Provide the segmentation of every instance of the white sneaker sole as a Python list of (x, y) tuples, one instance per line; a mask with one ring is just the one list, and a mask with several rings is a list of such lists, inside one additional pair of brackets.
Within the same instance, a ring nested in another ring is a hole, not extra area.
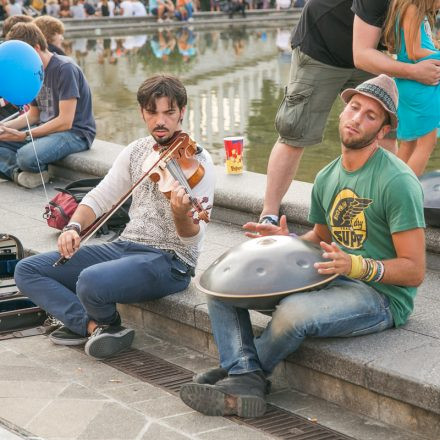
[(76, 346), (83, 345), (88, 341), (88, 337), (85, 337), (81, 339), (71, 339), (57, 338), (49, 334), (49, 338), (53, 344), (57, 345), (70, 346)]
[(105, 333), (90, 337), (85, 346), (85, 353), (88, 355), (98, 359), (104, 359), (112, 356), (130, 347), (133, 341), (135, 333), (133, 329), (124, 329), (116, 333), (112, 334)]

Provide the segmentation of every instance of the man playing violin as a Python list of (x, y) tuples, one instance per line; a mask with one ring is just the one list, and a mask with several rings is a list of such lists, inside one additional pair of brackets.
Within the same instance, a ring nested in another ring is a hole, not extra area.
[[(133, 142), (120, 153), (102, 182), (85, 196), (58, 239), (58, 251), (32, 256), (21, 261), (15, 269), (15, 280), (21, 292), (65, 325), (49, 335), (53, 343), (63, 345), (85, 345), (85, 352), (96, 358), (105, 358), (131, 346), (134, 336), (134, 330), (121, 326), (121, 319), (116, 309), (116, 303), (133, 303), (156, 299), (184, 290), (193, 275), (205, 233), (206, 222), (195, 222), (191, 215), (192, 206), (189, 196), (182, 185), (175, 181), (171, 188), (168, 199), (160, 190), (160, 183), (147, 178), (134, 189), (129, 213), (130, 221), (117, 241), (100, 245), (80, 246), (80, 234), (113, 206), (145, 173), (144, 167), (151, 155), (166, 151), (180, 132), (187, 103), (186, 89), (176, 77), (164, 75), (156, 75), (143, 82), (137, 93), (141, 114), (150, 135)], [(205, 172), (192, 189), (193, 198), (206, 197), (212, 206), (214, 189), (214, 169), (209, 153), (198, 146), (193, 156)], [(64, 265), (53, 267), (61, 255), (69, 260)]]
[[(324, 261), (315, 264), (316, 271), (324, 275), (339, 275), (321, 290), (296, 293), (283, 298), (273, 313), (271, 322), (261, 335), (254, 339), (248, 311), (216, 298), (209, 299), (208, 306), (213, 331), (220, 355), (221, 367), (196, 376), (193, 383), (183, 385), (180, 393), (184, 402), (194, 409), (209, 415), (236, 414), (243, 417), (257, 417), (265, 413), (268, 384), (266, 377), (272, 373), (278, 363), (297, 350), (306, 337), (344, 337), (368, 334), (403, 325), (412, 311), (416, 288), (423, 281), (425, 270), (425, 248), (423, 195), (420, 183), (409, 167), (394, 155), (379, 147), (378, 143), (391, 128), (396, 128), (397, 89), (393, 80), (384, 74), (358, 85), (357, 89), (346, 89), (341, 96), (346, 105), (340, 116), (339, 130), (341, 139), (342, 154), (318, 173), (313, 187), (309, 220), (315, 227), (299, 238), (321, 245)], [(250, 223), (244, 225), (249, 237), (264, 235), (289, 235), (286, 218), (282, 215), (280, 226)]]

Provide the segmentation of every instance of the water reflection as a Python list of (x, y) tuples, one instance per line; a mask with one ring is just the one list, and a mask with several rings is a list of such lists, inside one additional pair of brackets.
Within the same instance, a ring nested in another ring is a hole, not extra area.
[[(178, 29), (160, 28), (152, 33), (123, 37), (90, 39), (79, 38), (66, 42), (66, 51), (84, 70), (92, 89), (97, 126), (97, 137), (124, 145), (137, 138), (145, 135), (145, 128), (140, 116), (136, 100), (136, 92), (140, 84), (146, 77), (159, 72), (168, 72), (179, 76), (187, 87), (188, 95), (188, 110), (185, 116), (184, 127), (209, 150), (217, 164), (223, 163), (223, 136), (245, 135), (244, 163), (247, 170), (265, 173), (268, 157), (277, 136), (274, 126), (274, 118), (282, 96), (290, 65), (290, 28), (256, 30), (231, 27), (220, 30), (196, 31), (187, 27)], [(303, 157), (297, 179), (311, 182), (319, 169), (340, 154), (337, 126), (342, 104), (336, 101), (329, 118), (324, 140), (319, 146), (308, 148)], [(440, 157), (434, 153), (429, 165), (429, 170), (440, 168)]]

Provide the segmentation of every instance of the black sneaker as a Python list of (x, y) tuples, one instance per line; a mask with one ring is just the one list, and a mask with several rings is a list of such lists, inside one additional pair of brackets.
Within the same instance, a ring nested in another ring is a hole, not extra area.
[(75, 346), (85, 344), (89, 338), (87, 336), (83, 336), (75, 333), (66, 327), (63, 326), (53, 331), (49, 336), (49, 339), (55, 344), (60, 345), (71, 346)]
[(269, 215), (267, 215), (260, 218), (258, 223), (263, 224), (271, 224), (275, 226), (277, 226), (279, 225), (277, 220), (276, 219)]
[(214, 385), (191, 383), (182, 385), (180, 391), (180, 396), (183, 402), (193, 409), (210, 416), (215, 416), (238, 415), (239, 417), (250, 418), (259, 417), (265, 414), (266, 408), (266, 401), (265, 397), (267, 387), (266, 380), (262, 372), (253, 372), (240, 375), (231, 375), (224, 379), (219, 381)]
[(85, 346), (85, 353), (90, 356), (100, 359), (110, 357), (130, 347), (133, 341), (135, 333), (133, 329), (128, 329), (121, 326), (107, 325), (103, 325), (96, 328), (89, 338)]

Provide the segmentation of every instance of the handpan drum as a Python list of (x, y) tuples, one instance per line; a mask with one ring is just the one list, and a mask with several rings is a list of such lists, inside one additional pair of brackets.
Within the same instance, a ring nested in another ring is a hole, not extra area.
[(335, 274), (330, 276), (320, 275), (314, 267), (314, 263), (324, 261), (321, 248), (309, 242), (290, 236), (274, 235), (253, 239), (232, 248), (219, 257), (203, 274), (197, 284), (200, 290), (212, 297), (229, 302), (238, 307), (264, 311), (274, 310), (279, 301), (286, 296), (297, 292), (320, 289), (339, 275)]

